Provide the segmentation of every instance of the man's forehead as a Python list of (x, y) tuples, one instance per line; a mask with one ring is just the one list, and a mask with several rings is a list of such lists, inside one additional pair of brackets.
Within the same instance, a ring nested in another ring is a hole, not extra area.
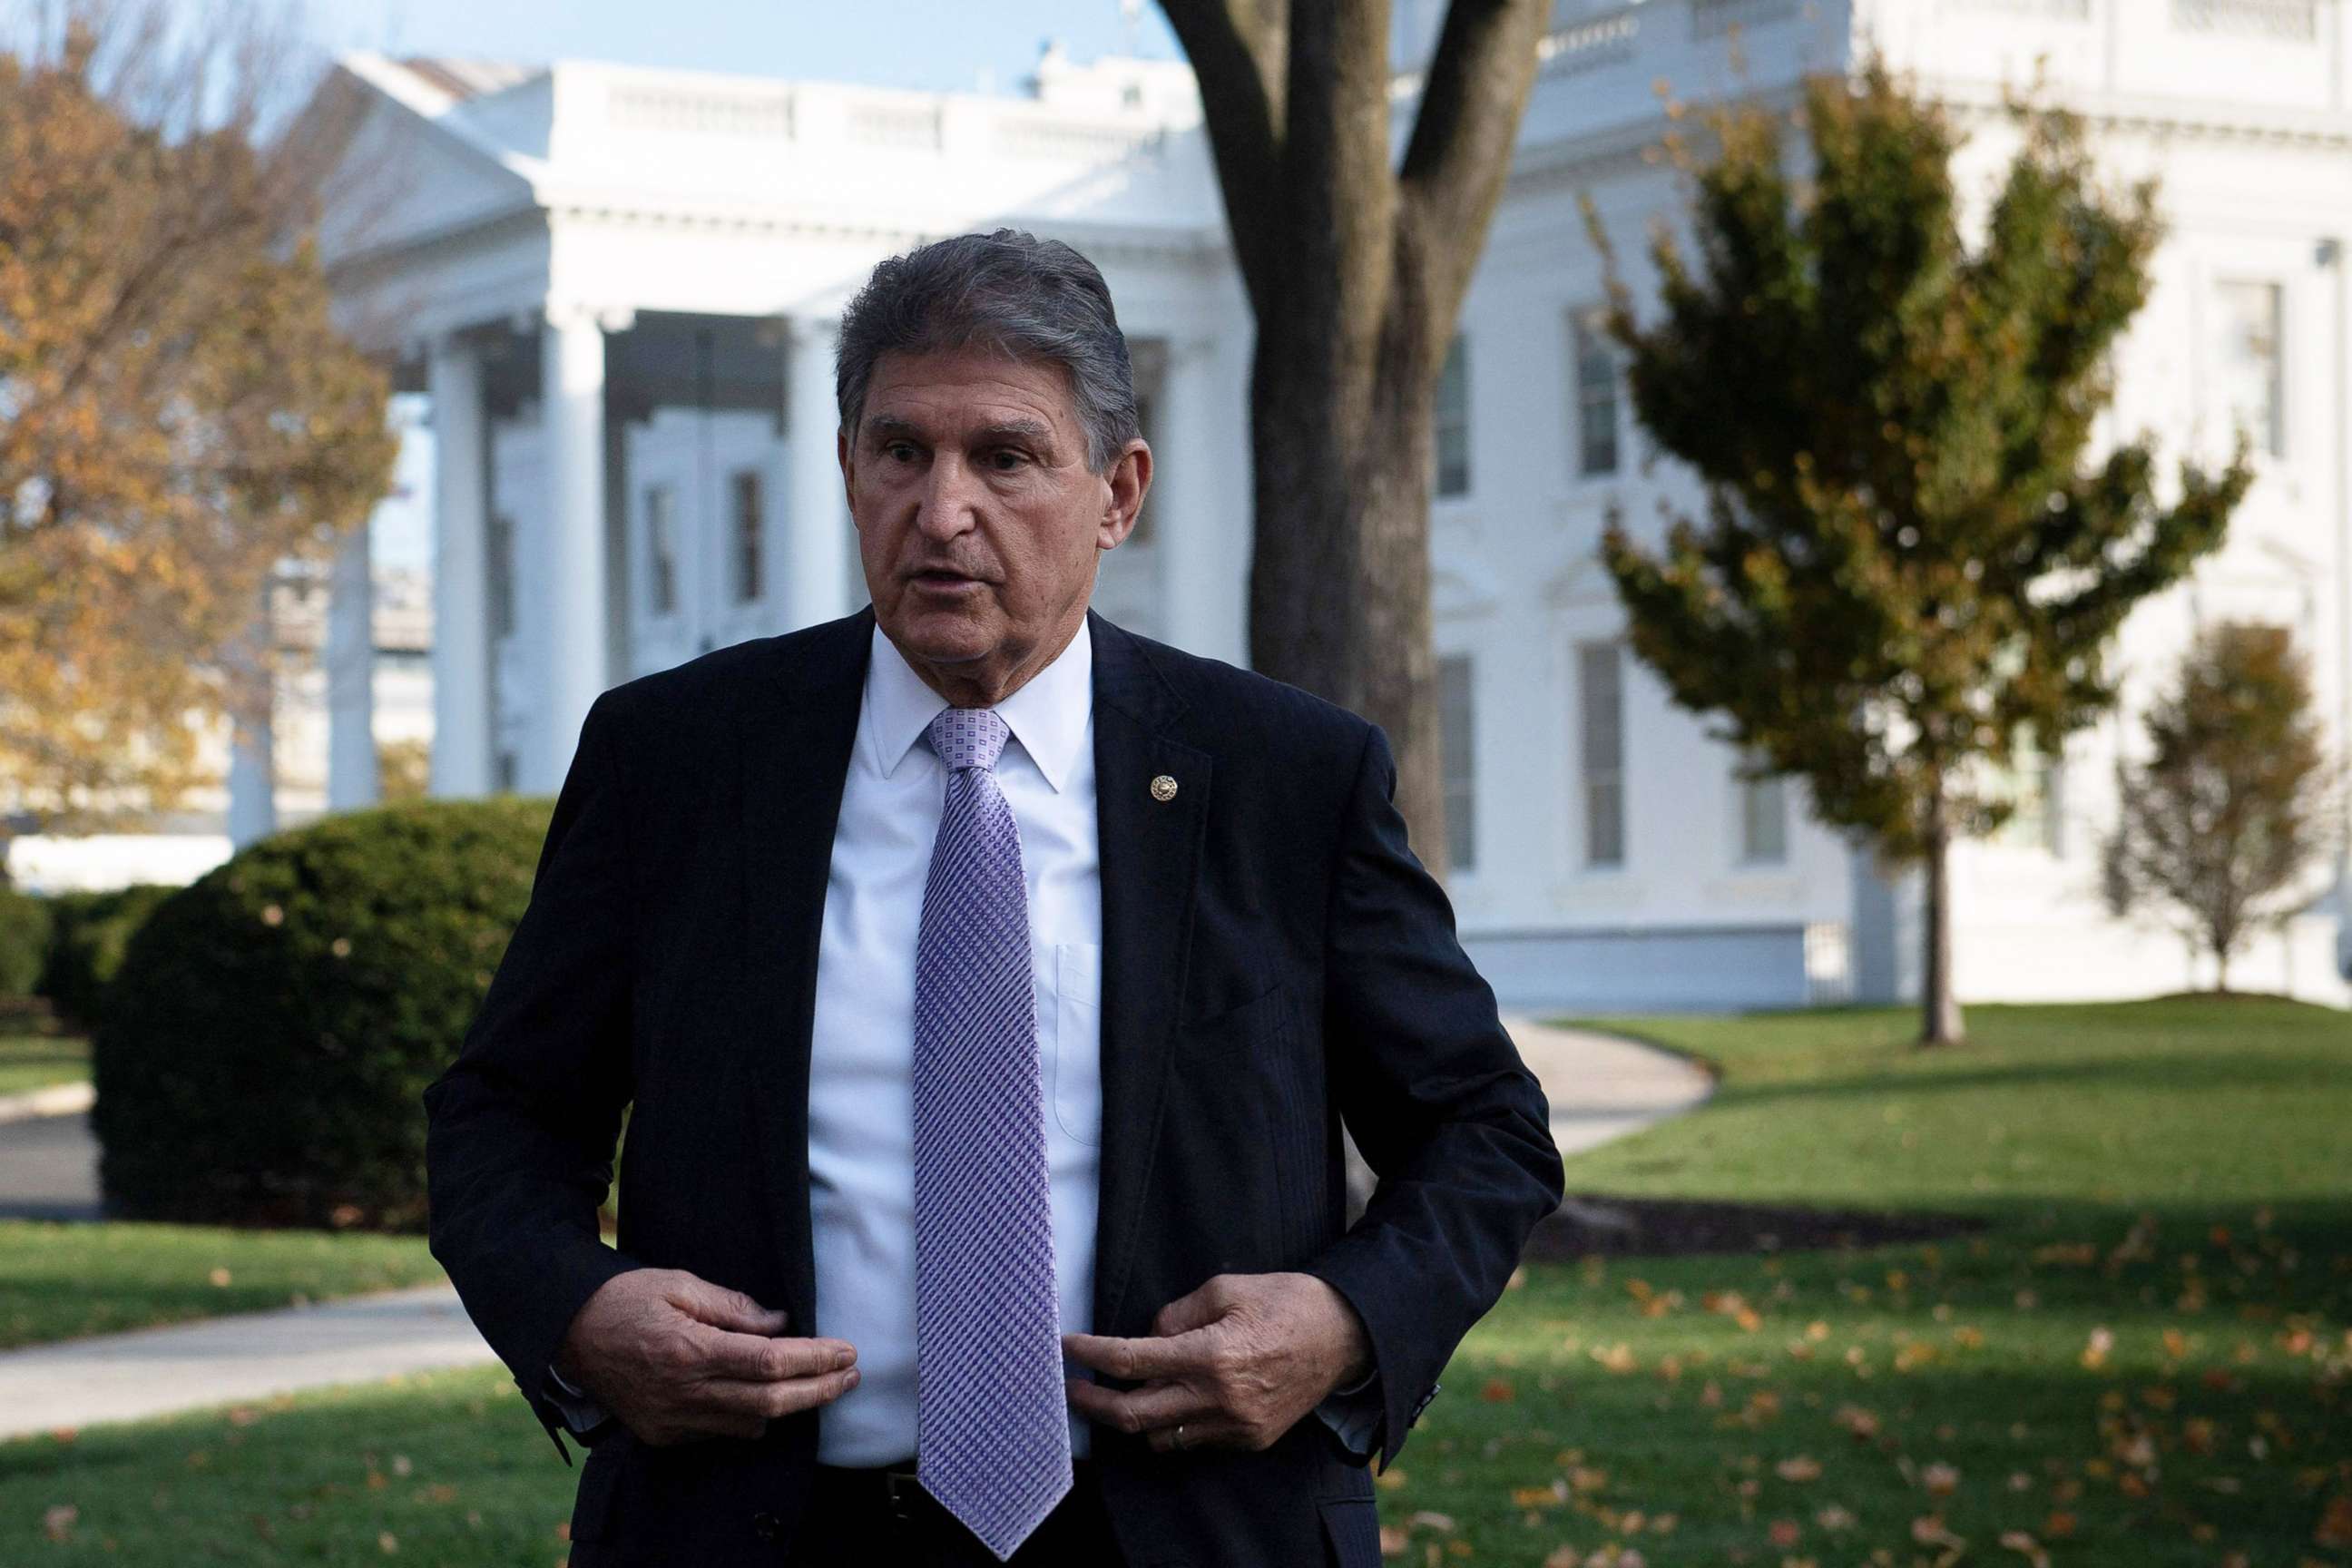
[(1069, 403), (1066, 373), (1055, 363), (1019, 358), (977, 348), (913, 354), (893, 351), (877, 361), (865, 399), (865, 422), (962, 429), (1027, 423), (1045, 426), (1048, 433), (1074, 429), (1077, 421)]

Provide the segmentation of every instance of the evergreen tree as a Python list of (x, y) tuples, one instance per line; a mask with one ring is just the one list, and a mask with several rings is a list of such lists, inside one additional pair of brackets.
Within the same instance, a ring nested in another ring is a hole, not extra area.
[(1886, 865), (1925, 862), (1924, 1045), (1961, 1037), (1950, 970), (1949, 845), (1995, 826), (2009, 812), (1993, 780), (2029, 742), (2048, 755), (2114, 701), (2107, 647), (2132, 606), (2174, 583), (2220, 539), (2251, 478), (2242, 448), (2218, 475), (2182, 463), (2177, 500), (2158, 501), (2155, 453), (2145, 437), (2086, 459), (2094, 419), (2111, 395), (2106, 354), (2148, 293), (2147, 262), (2162, 233), (2152, 181), (2115, 195), (2099, 188), (2075, 118), (2012, 104), (2023, 138), (1976, 246), (1965, 241), (1950, 168), (1957, 140), (1942, 110), (1873, 60), (1854, 74), (1809, 79), (1797, 114), (1815, 166), (1809, 184), (1791, 179), (1777, 116), (1750, 107), (1707, 117), (1719, 148), (1703, 167), (1676, 136), (1668, 144), (1695, 184), (1696, 269), (1664, 229), (1650, 247), (1662, 281), (1662, 315), (1642, 327), (1593, 208), (1586, 219), (1607, 264), (1610, 334), (1627, 352), (1630, 400), (1660, 449), (1693, 468), (1705, 489), (1705, 521), (1677, 515), (1658, 554), (1641, 548), (1612, 515), (1601, 548), (1630, 617), (1630, 641), (1685, 709), (1721, 716), (1720, 736), (1805, 779), (1821, 820), (1855, 831)]

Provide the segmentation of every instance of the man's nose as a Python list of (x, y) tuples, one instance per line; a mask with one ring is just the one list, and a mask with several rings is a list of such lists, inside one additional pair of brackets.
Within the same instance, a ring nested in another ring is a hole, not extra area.
[(927, 536), (946, 540), (969, 530), (976, 523), (981, 479), (961, 457), (945, 452), (933, 458), (917, 499), (919, 530)]

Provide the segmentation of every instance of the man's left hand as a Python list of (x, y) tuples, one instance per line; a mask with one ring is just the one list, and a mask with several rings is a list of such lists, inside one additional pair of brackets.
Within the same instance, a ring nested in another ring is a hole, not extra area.
[(1218, 1275), (1159, 1310), (1149, 1339), (1066, 1333), (1061, 1341), (1066, 1357), (1084, 1366), (1143, 1386), (1119, 1393), (1077, 1376), (1065, 1379), (1070, 1405), (1083, 1415), (1132, 1435), (1143, 1435), (1156, 1451), (1218, 1447), (1264, 1450), (1338, 1387), (1360, 1378), (1371, 1369), (1370, 1341), (1360, 1318), (1343, 1296), (1317, 1276), (1296, 1272)]

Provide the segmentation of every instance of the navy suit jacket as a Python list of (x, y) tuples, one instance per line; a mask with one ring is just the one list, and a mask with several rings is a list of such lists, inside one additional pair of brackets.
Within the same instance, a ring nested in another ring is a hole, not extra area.
[[(1093, 1309), (1097, 1332), (1143, 1337), (1159, 1308), (1221, 1272), (1308, 1271), (1339, 1290), (1367, 1327), (1382, 1407), (1376, 1464), (1391, 1463), (1463, 1336), (1498, 1298), (1533, 1227), (1559, 1205), (1563, 1176), (1544, 1095), (1500, 1025), (1493, 994), (1462, 952), (1444, 892), (1408, 849), (1389, 746), (1377, 726), (1295, 688), (1131, 634), (1091, 613), (1102, 915), (1102, 1145)], [(798, 632), (737, 644), (604, 692), (590, 708), (537, 865), (532, 894), (457, 1058), (425, 1091), (431, 1250), (569, 1463), (544, 1373), (579, 1307), (611, 1276), (638, 1267), (678, 1268), (790, 1311), (791, 1333), (856, 1338), (856, 1326), (815, 1321), (805, 1115), (818, 942), (832, 844), (870, 650), (871, 608)], [(1265, 1450), (1153, 1451), (1144, 1440), (1097, 1426), (1092, 1454), (1126, 1560), (1139, 1568), (1379, 1568), (1376, 1505), (1365, 1461), (1310, 1415)], [(616, 1426), (586, 1455), (572, 1519), (572, 1565), (787, 1563), (813, 1476), (821, 1409), (772, 1421), (762, 1437), (647, 1446)], [(1340, 1118), (1380, 1180), (1365, 1214), (1347, 1226)], [(614, 1247), (597, 1233), (624, 1107), (632, 1106)], [(1180, 785), (1164, 802), (1149, 786), (1161, 773)]]

